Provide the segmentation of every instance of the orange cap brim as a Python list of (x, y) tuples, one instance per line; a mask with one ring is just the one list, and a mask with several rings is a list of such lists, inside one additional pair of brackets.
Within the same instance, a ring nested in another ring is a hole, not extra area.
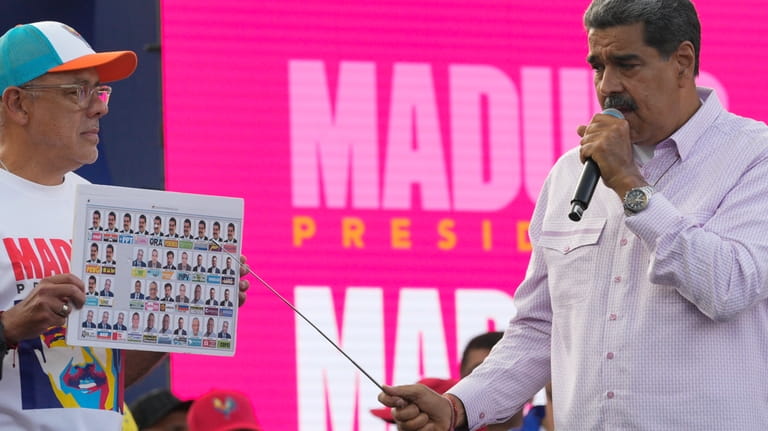
[(137, 57), (135, 53), (131, 51), (113, 51), (90, 54), (80, 57), (50, 69), (49, 72), (61, 72), (78, 70), (91, 68), (95, 68), (99, 76), (100, 82), (110, 82), (120, 80), (126, 78), (132, 74), (136, 68), (137, 64)]

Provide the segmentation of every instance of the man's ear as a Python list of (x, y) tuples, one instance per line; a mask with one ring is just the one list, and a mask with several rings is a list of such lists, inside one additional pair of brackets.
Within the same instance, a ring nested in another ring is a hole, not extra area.
[(678, 77), (682, 79), (694, 79), (696, 55), (694, 45), (689, 41), (683, 41), (678, 47), (673, 55), (673, 59), (677, 68)]
[(2, 95), (2, 107), (5, 112), (5, 117), (6, 121), (11, 121), (20, 124), (25, 124), (28, 120), (28, 107), (29, 99), (24, 96), (22, 90), (17, 87), (7, 87)]

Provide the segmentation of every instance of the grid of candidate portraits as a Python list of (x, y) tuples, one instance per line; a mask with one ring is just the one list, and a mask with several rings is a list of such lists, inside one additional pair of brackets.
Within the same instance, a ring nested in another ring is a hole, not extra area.
[(200, 218), (163, 213), (153, 213), (88, 207), (89, 218), (86, 232), (88, 248), (84, 260), (86, 279), (86, 303), (80, 313), (82, 319), (80, 338), (86, 340), (101, 340), (122, 343), (184, 346), (188, 348), (232, 350), (236, 322), (235, 313), (238, 297), (239, 265), (229, 253), (239, 256), (237, 235), (240, 225), (239, 220)]

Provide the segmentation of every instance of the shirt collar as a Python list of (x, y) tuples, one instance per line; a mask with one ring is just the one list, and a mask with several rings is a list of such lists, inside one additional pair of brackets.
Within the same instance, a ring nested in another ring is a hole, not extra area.
[(716, 92), (712, 89), (701, 87), (697, 87), (697, 92), (703, 103), (690, 119), (667, 139), (659, 143), (658, 149), (673, 145), (677, 147), (677, 151), (682, 161), (685, 161), (699, 139), (716, 120), (720, 114), (725, 111), (717, 96)]

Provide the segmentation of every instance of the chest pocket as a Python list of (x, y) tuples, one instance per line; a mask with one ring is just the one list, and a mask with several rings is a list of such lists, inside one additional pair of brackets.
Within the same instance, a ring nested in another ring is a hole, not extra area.
[(589, 218), (579, 222), (565, 221), (545, 221), (538, 244), (542, 249), (544, 257), (548, 270), (548, 282), (553, 309), (557, 309), (580, 302), (584, 299), (594, 283), (598, 268), (597, 247), (606, 223), (606, 218)]

